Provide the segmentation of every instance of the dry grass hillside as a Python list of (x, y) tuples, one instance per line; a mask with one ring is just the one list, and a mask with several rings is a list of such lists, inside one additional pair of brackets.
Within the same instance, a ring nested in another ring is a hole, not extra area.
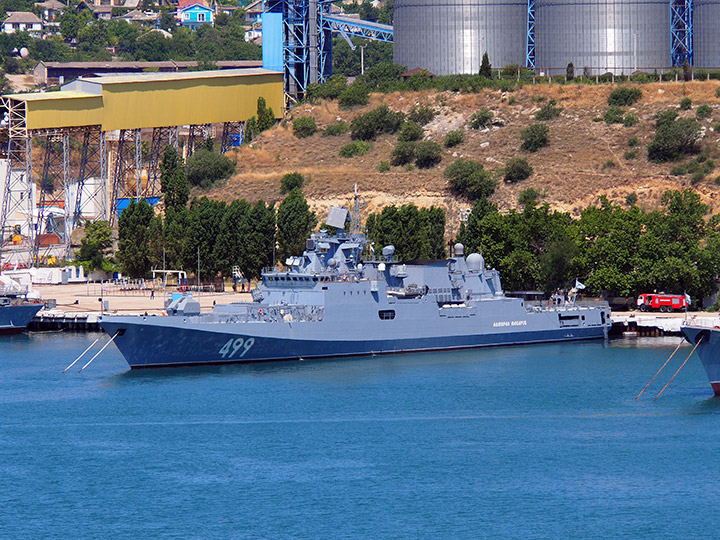
[[(654, 133), (654, 113), (667, 108), (677, 108), (681, 98), (690, 97), (693, 109), (680, 112), (681, 116), (694, 116), (698, 105), (707, 104), (713, 109), (713, 116), (700, 122), (706, 129), (702, 147), (717, 155), (719, 135), (713, 128), (720, 120), (720, 99), (716, 96), (717, 82), (693, 82), (689, 83), (663, 83), (639, 85), (643, 93), (642, 100), (626, 110), (636, 113), (640, 121), (632, 127), (592, 120), (607, 111), (607, 97), (615, 86), (553, 85), (527, 86), (511, 93), (489, 90), (474, 94), (427, 91), (372, 96), (369, 106), (342, 111), (335, 102), (299, 106), (289, 113), (285, 122), (264, 133), (249, 146), (232, 153), (237, 163), (236, 175), (207, 193), (212, 198), (281, 201), (280, 180), (283, 174), (296, 171), (311, 178), (304, 191), (312, 206), (323, 216), (328, 205), (349, 202), (354, 184), (358, 184), (371, 212), (390, 204), (414, 203), (421, 206), (438, 205), (447, 209), (451, 230), (460, 209), (470, 207), (469, 202), (453, 196), (443, 175), (445, 167), (460, 157), (478, 160), (488, 169), (501, 169), (508, 158), (518, 155), (526, 157), (536, 172), (529, 179), (515, 184), (500, 183), (492, 199), (502, 210), (517, 207), (518, 194), (528, 186), (540, 190), (551, 207), (575, 213), (597, 201), (598, 195), (607, 195), (612, 201), (623, 202), (628, 193), (637, 192), (639, 206), (649, 209), (657, 207), (662, 193), (668, 189), (680, 189), (690, 185), (690, 176), (669, 176), (672, 165), (648, 163), (646, 148)], [(305, 139), (298, 139), (292, 134), (291, 119), (306, 115), (314, 116), (320, 130), (341, 119), (350, 122), (355, 116), (382, 104), (406, 113), (416, 104), (431, 104), (440, 114), (426, 127), (425, 138), (441, 143), (446, 132), (463, 127), (466, 131), (465, 143), (451, 149), (444, 149), (442, 163), (431, 169), (409, 171), (399, 166), (383, 174), (376, 169), (381, 161), (388, 161), (397, 139), (393, 134), (379, 137), (366, 155), (349, 158), (339, 157), (339, 149), (350, 141), (349, 134), (325, 138), (319, 133)], [(520, 151), (520, 131), (533, 122), (535, 113), (551, 98), (564, 108), (559, 117), (549, 121), (550, 144), (535, 153)], [(720, 212), (720, 186), (714, 182), (720, 172), (719, 168), (695, 187), (715, 213)], [(469, 115), (483, 107), (490, 109), (505, 125), (487, 130), (472, 130), (467, 125)], [(641, 141), (636, 159), (625, 159), (629, 138), (634, 135)]]

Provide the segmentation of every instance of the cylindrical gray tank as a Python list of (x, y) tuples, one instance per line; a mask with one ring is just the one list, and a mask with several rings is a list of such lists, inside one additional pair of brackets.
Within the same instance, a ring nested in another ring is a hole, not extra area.
[(694, 0), (693, 15), (693, 26), (694, 34), (693, 38), (694, 66), (699, 67), (712, 68), (716, 68), (720, 67), (720, 40), (718, 32), (718, 24), (720, 21), (720, 0)]
[(478, 73), (483, 54), (486, 50), (493, 69), (511, 64), (525, 65), (526, 45), (527, 2), (522, 0), (394, 0), (394, 62), (412, 69), (419, 67), (438, 75)]
[(652, 70), (670, 67), (670, 7), (666, 0), (536, 0), (536, 70), (557, 74), (565, 71), (569, 62), (573, 62), (576, 75), (581, 75), (585, 69), (594, 75), (600, 73), (630, 74), (637, 70)]

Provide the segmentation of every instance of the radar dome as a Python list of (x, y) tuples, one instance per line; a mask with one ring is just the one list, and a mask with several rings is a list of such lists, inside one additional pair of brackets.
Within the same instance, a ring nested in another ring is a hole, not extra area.
[(382, 252), (383, 258), (384, 256), (387, 260), (388, 259), (392, 258), (395, 252), (395, 248), (392, 244), (387, 246), (383, 247)]
[(329, 268), (333, 268), (337, 266), (337, 262), (336, 259), (332, 258), (331, 258), (327, 261), (327, 265)]
[(483, 270), (484, 266), (484, 258), (478, 253), (472, 253), (467, 257), (466, 262), (468, 269), (473, 272), (479, 272)]
[(462, 256), (464, 253), (464, 245), (461, 243), (456, 243), (454, 246), (454, 252), (455, 256)]
[(19, 50), (19, 53), (20, 57), (25, 58), (29, 56), (29, 51), (27, 48), (23, 47)]

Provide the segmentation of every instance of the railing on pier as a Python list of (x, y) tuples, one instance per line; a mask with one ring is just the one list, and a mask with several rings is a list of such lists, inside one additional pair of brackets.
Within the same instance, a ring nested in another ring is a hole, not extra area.
[(587, 310), (593, 308), (609, 308), (609, 305), (607, 301), (583, 301), (571, 303), (552, 303), (532, 301), (526, 301), (525, 305), (528, 312), (553, 311), (572, 311)]

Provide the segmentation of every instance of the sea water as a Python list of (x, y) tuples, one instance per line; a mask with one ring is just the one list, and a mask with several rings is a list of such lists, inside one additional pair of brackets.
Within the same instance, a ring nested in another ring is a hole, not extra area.
[(648, 538), (717, 538), (720, 460), (720, 401), (714, 398), (698, 359), (693, 357), (657, 402), (653, 398), (691, 350), (685, 346), (639, 401), (633, 399), (673, 350), (678, 340), (648, 339), (516, 347), (322, 361), (131, 372), (113, 345), (84, 371), (62, 372), (98, 335), (60, 333), (0, 337), (0, 539), (303, 539)]

